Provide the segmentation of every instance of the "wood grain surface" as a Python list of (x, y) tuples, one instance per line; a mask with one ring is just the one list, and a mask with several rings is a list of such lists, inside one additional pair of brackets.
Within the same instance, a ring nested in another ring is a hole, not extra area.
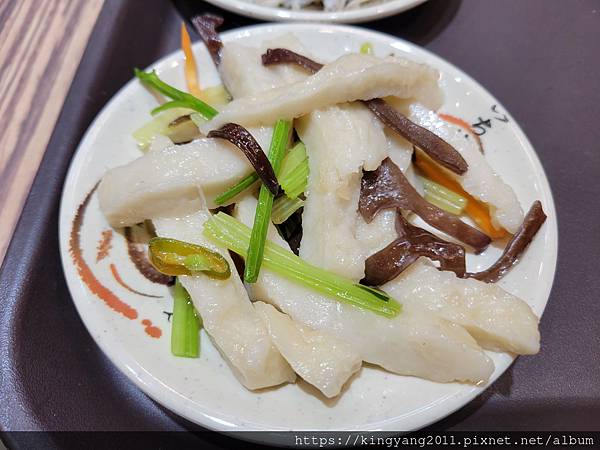
[(3, 259), (8, 244), (67, 93), (92, 29), (104, 0), (0, 0), (0, 122), (2, 129), (0, 136), (0, 264)]

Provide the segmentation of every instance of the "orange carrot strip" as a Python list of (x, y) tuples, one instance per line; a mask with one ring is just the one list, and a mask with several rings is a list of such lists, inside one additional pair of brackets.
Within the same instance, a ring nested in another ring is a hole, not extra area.
[(184, 70), (188, 91), (196, 97), (201, 97), (201, 90), (198, 82), (198, 78), (195, 58), (194, 57), (191, 46), (191, 40), (185, 24), (182, 22), (181, 29), (181, 46), (185, 56), (185, 61)]
[(476, 199), (464, 190), (457, 181), (449, 177), (445, 174), (431, 161), (422, 155), (416, 154), (415, 165), (431, 180), (453, 191), (467, 199), (467, 203), (464, 212), (475, 221), (475, 222), (491, 239), (500, 239), (508, 235), (507, 231), (502, 228), (495, 228), (490, 217), (488, 205)]

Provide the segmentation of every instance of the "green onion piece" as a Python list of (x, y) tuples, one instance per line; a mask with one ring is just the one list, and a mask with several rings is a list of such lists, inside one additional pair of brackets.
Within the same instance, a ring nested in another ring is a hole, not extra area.
[(373, 54), (373, 47), (371, 43), (369, 42), (365, 42), (361, 45), (360, 49), (360, 53), (362, 54), (366, 54), (370, 55)]
[(222, 205), (228, 202), (257, 182), (259, 178), (255, 171), (253, 173), (247, 176), (233, 186), (229, 188), (224, 192), (215, 198), (214, 203), (217, 205)]
[[(249, 283), (256, 282), (260, 269), (263, 257), (265, 240), (267, 235), (268, 228), (271, 222), (271, 215), (274, 195), (265, 185), (261, 185), (251, 236), (248, 248), (244, 276), (244, 280)], [(281, 165), (289, 140), (290, 133), (292, 126), (291, 122), (279, 119), (275, 125), (268, 156), (276, 176), (279, 172)]]
[[(395, 316), (401, 311), (401, 305), (384, 292), (358, 284), (337, 275), (314, 266), (304, 261), (293, 253), (268, 240), (265, 242), (263, 262), (264, 266), (276, 273), (325, 295), (331, 296), (342, 302), (362, 308), (390, 318)], [(245, 257), (247, 253), (251, 230), (246, 226), (227, 214), (220, 212), (206, 222), (204, 226), (204, 234), (210, 239)]]
[(171, 351), (174, 356), (192, 358), (198, 358), (200, 353), (200, 330), (201, 324), (189, 295), (177, 278), (174, 290), (174, 294), (173, 313), (171, 319)]
[(151, 115), (154, 116), (158, 114), (167, 110), (178, 108), (187, 108), (189, 104), (185, 101), (175, 100), (174, 101), (170, 101), (163, 104), (151, 110)]
[(452, 214), (458, 215), (462, 214), (467, 203), (467, 199), (441, 185), (426, 178), (421, 178), (424, 188), (425, 193), (424, 197), (427, 201)]
[(280, 172), (278, 175), (278, 180), (286, 195), (291, 199), (295, 198), (306, 190), (306, 188), (309, 172), (308, 159), (304, 143), (300, 142), (293, 147), (283, 160)]
[(304, 200), (297, 197), (293, 199), (291, 199), (286, 196), (281, 196), (274, 200), (271, 216), (271, 219), (274, 224), (280, 224), (286, 221), (290, 216), (304, 205)]
[[(136, 68), (134, 70), (135, 76), (145, 83), (149, 85), (159, 92), (173, 100), (178, 102), (177, 107), (184, 106), (201, 114), (205, 119), (210, 120), (218, 114), (218, 111), (209, 105), (190, 94), (179, 90), (162, 81), (158, 76), (155, 71), (149, 72), (144, 72)], [(167, 105), (171, 103), (170, 101)]]

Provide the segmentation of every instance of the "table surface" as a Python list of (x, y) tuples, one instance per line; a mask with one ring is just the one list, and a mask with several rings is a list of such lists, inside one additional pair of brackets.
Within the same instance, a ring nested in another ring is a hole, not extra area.
[(3, 129), (0, 135), (0, 234), (0, 260), (1, 264), (12, 233), (49, 140), (59, 113), (101, 7), (104, 0), (55, 0), (42, 2), (38, 0), (0, 0), (0, 121)]
[[(600, 346), (600, 304), (597, 300), (600, 282), (593, 260), (600, 254), (600, 210), (598, 206), (600, 165), (600, 126), (600, 5), (599, 1), (496, 0), (430, 1), (407, 13), (363, 26), (401, 37), (432, 50), (473, 76), (499, 99), (525, 131), (539, 155), (552, 187), (558, 213), (560, 238), (557, 274), (548, 306), (541, 323), (542, 351), (536, 356), (520, 358), (487, 392), (433, 428), (469, 430), (600, 429), (600, 370), (597, 350)], [(190, 426), (150, 401), (106, 360), (85, 330), (70, 301), (64, 281), (46, 273), (38, 260), (26, 270), (38, 270), (51, 290), (42, 294), (36, 287), (15, 294), (9, 283), (22, 276), (22, 268), (3, 267), (0, 301), (15, 301), (12, 321), (23, 320), (41, 329), (27, 343), (22, 339), (11, 346), (21, 356), (16, 362), (3, 360), (2, 373), (10, 383), (25, 379), (40, 380), (24, 384), (18, 395), (1, 399), (0, 422), (5, 429), (50, 429), (181, 430)], [(143, 18), (145, 29), (161, 29), (161, 33), (143, 35), (124, 26), (132, 18), (117, 16), (122, 7), (118, 0), (107, 0), (91, 39), (46, 156), (74, 151), (77, 141), (61, 139), (71, 120), (84, 129), (101, 107), (131, 75), (131, 66), (144, 67), (159, 57), (177, 48), (179, 17), (215, 8), (196, 0), (153, 3), (153, 9), (144, 1), (129, 1), (126, 14)], [(35, 198), (44, 195), (44, 184), (53, 176), (40, 170), (8, 255), (18, 255), (16, 248), (26, 248), (33, 235), (26, 221), (34, 215)], [(99, 51), (120, 52), (102, 78), (86, 69)], [(56, 264), (59, 258), (50, 251), (56, 246), (55, 228), (47, 232), (49, 263)], [(228, 28), (255, 23), (251, 20), (225, 13)], [(80, 95), (82, 87), (102, 87)], [(0, 330), (0, 343), (12, 337)], [(50, 225), (55, 227), (57, 213), (53, 213)], [(62, 355), (60, 360), (48, 356), (50, 352)], [(74, 370), (78, 380), (69, 379)], [(34, 305), (37, 298), (43, 306)]]

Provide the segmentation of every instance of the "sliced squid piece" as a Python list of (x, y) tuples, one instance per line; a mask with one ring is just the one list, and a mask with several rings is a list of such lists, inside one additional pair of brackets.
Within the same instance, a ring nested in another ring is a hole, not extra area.
[(538, 353), (540, 344), (540, 337), (537, 318), (527, 303), (504, 290), (496, 284), (489, 284), (473, 279), (459, 279), (451, 272), (441, 271), (421, 258), (403, 272), (400, 276), (382, 286), (382, 289), (404, 305), (414, 305), (428, 310), (440, 317), (463, 326), (475, 339), (479, 345), (490, 350), (527, 355)]
[(283, 46), (292, 50), (300, 52), (304, 50), (302, 45), (296, 36), (290, 33), (278, 36), (276, 40), (267, 40), (258, 47), (250, 47), (233, 42), (227, 44), (223, 47), (221, 55), (220, 73), (224, 84), (234, 98), (249, 95), (253, 95), (276, 87), (305, 79), (308, 75), (306, 71), (294, 65), (279, 65), (275, 67), (267, 67), (262, 64), (261, 56), (269, 48)]
[(348, 344), (336, 338), (322, 332), (310, 329), (295, 322), (288, 316), (278, 311), (271, 305), (258, 301), (254, 303), (254, 307), (265, 322), (272, 340), (274, 344), (298, 375), (321, 391), (325, 396), (331, 398), (339, 395), (343, 386), (352, 375), (359, 370), (362, 364), (362, 359)]
[(464, 190), (479, 200), (489, 205), (493, 222), (495, 226), (504, 228), (511, 233), (516, 232), (523, 220), (523, 211), (512, 188), (506, 184), (502, 180), (489, 164), (473, 139), (464, 139), (462, 133), (457, 133), (455, 127), (449, 124), (432, 111), (419, 104), (411, 104), (409, 108), (411, 120), (421, 126), (433, 132), (454, 147), (462, 156), (468, 164), (468, 171), (460, 176), (446, 170), (444, 171), (460, 183)]
[[(219, 194), (253, 171), (246, 158), (236, 146), (224, 140), (203, 138), (184, 145), (172, 145), (168, 147), (151, 151), (125, 165), (111, 169), (105, 174), (98, 188), (100, 207), (110, 224), (115, 227), (131, 226), (144, 220), (167, 216), (176, 217), (196, 211), (199, 198), (198, 187), (202, 188), (210, 207), (216, 207), (211, 201)], [(263, 148), (268, 148), (272, 133), (271, 129), (259, 128), (250, 130)]]
[(244, 126), (271, 125), (279, 119), (293, 119), (325, 107), (356, 100), (364, 100), (392, 95), (401, 98), (430, 98), (433, 92), (440, 92), (437, 84), (438, 72), (428, 66), (393, 57), (382, 59), (367, 55), (347, 54), (326, 65), (317, 73), (301, 81), (274, 88), (263, 92), (234, 99), (212, 120), (203, 125), (203, 131), (207, 132), (216, 129), (229, 122), (237, 123)]
[(157, 234), (162, 237), (172, 238), (204, 246), (218, 252), (226, 258), (232, 269), (231, 277), (226, 280), (217, 280), (204, 275), (179, 277), (182, 284), (189, 293), (196, 308), (202, 318), (204, 328), (226, 360), (241, 383), (247, 388), (253, 390), (277, 385), (295, 380), (295, 373), (273, 344), (263, 320), (254, 309), (242, 282), (226, 249), (216, 246), (205, 238), (202, 233), (204, 222), (210, 218), (210, 212), (204, 209), (183, 218), (160, 218), (153, 221)]
[[(321, 330), (347, 343), (367, 362), (375, 364), (395, 373), (415, 376), (439, 382), (466, 381), (477, 383), (488, 379), (494, 370), (493, 363), (464, 328), (439, 318), (423, 309), (406, 307), (396, 318), (389, 319), (319, 294), (284, 278), (263, 267), (257, 282), (248, 286), (251, 291), (251, 297), (271, 304), (290, 316), (293, 320), (315, 330)], [(257, 201), (250, 195), (236, 204), (235, 216), (247, 225), (252, 226)], [(269, 231), (269, 238), (282, 247), (289, 248), (272, 226)]]

